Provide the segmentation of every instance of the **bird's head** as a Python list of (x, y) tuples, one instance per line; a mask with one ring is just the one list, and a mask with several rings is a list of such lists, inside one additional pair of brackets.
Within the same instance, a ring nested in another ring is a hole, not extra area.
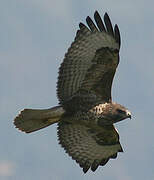
[(101, 124), (99, 125), (103, 124), (101, 125), (105, 125), (114, 124), (115, 123), (123, 120), (129, 118), (131, 119), (131, 112), (123, 106), (119, 104), (115, 103), (111, 102), (113, 103), (106, 103), (106, 104), (103, 109), (103, 113), (102, 111), (99, 121), (97, 122)]

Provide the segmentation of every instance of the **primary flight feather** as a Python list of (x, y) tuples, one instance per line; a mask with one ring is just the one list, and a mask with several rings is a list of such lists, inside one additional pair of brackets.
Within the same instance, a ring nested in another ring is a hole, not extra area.
[(119, 141), (119, 135), (113, 124), (127, 118), (131, 118), (131, 113), (123, 106), (112, 101), (111, 93), (112, 83), (119, 61), (119, 53), (121, 42), (119, 29), (116, 24), (113, 29), (109, 16), (106, 12), (104, 16), (104, 23), (97, 11), (94, 14), (94, 22), (89, 16), (86, 18), (87, 26), (81, 22), (79, 25), (79, 29), (76, 34), (75, 40), (71, 45), (66, 54), (59, 70), (59, 74), (57, 86), (57, 93), (60, 105), (52, 108), (43, 110), (25, 109), (15, 118), (14, 123), (17, 128), (27, 133), (33, 132), (48, 126), (54, 123), (58, 123), (58, 134), (59, 142), (68, 154), (83, 168), (83, 172), (86, 173), (90, 168), (94, 172), (98, 167), (106, 164), (110, 158), (116, 158), (118, 153), (119, 152), (123, 152), (122, 147)]

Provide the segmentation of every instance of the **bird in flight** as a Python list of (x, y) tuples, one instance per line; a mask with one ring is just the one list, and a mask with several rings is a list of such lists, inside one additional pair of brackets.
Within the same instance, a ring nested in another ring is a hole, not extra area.
[(116, 24), (113, 29), (109, 16), (106, 12), (104, 16), (104, 22), (101, 18), (97, 10), (94, 14), (94, 21), (88, 16), (86, 19), (87, 25), (80, 23), (74, 40), (67, 52), (61, 65), (59, 71), (59, 75), (57, 85), (57, 94), (59, 101), (59, 106), (48, 109), (25, 109), (21, 111), (14, 121), (14, 125), (20, 130), (27, 133), (30, 133), (46, 127), (54, 123), (58, 123), (57, 131), (59, 142), (66, 152), (78, 163), (85, 173), (90, 169), (94, 171), (100, 166), (104, 166), (109, 160), (111, 158), (116, 159), (118, 152), (123, 152), (123, 150), (119, 140), (119, 135), (114, 125), (114, 123), (121, 121), (127, 118), (131, 118), (131, 113), (123, 106), (112, 101), (111, 93), (112, 83), (119, 61), (119, 53), (121, 42), (119, 29)]

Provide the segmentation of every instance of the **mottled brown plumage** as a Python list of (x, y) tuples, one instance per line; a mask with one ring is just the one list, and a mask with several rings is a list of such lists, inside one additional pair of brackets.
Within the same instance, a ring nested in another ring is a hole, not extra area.
[[(107, 14), (105, 14), (104, 18), (106, 26), (106, 30), (104, 30), (104, 25), (102, 26), (103, 23), (97, 11), (96, 11), (94, 16), (97, 24), (98, 28), (97, 28), (89, 16), (86, 20), (90, 30), (84, 24), (80, 23), (79, 27), (80, 27), (74, 41), (66, 54), (63, 62), (60, 68), (59, 73), (57, 94), (61, 104), (62, 104), (66, 110), (70, 103), (66, 103), (71, 100), (71, 107), (68, 107), (69, 111), (73, 108), (72, 104), (73, 102), (77, 103), (77, 98), (80, 102), (80, 97), (82, 98), (80, 94), (83, 94), (83, 90), (87, 95), (87, 101), (85, 107), (87, 104), (93, 106), (101, 101), (107, 102), (111, 102), (111, 88), (113, 79), (119, 60), (120, 36), (119, 31), (117, 25), (116, 28), (115, 34), (112, 27), (111, 22)], [(96, 97), (92, 100), (91, 99), (91, 94)], [(83, 101), (81, 106), (84, 106)], [(88, 102), (89, 97), (91, 101)]]
[(113, 158), (113, 155), (117, 154), (117, 152), (121, 152), (122, 148), (119, 142), (119, 138), (118, 134), (113, 125), (100, 128), (99, 127), (87, 126), (83, 125), (80, 123), (70, 123), (62, 121), (59, 123), (58, 130), (59, 140), (62, 145), (68, 154), (82, 167), (84, 172), (86, 173), (90, 167), (92, 171), (95, 171), (99, 165), (105, 165), (107, 161), (111, 158)]
[(22, 111), (15, 119), (14, 123), (17, 128), (27, 133), (33, 132), (48, 126), (54, 123), (58, 122), (58, 134), (59, 142), (68, 154), (78, 163), (85, 174), (90, 168), (93, 172), (100, 166), (104, 166), (110, 158), (116, 159), (118, 152), (123, 152), (122, 148), (119, 141), (119, 135), (113, 124), (120, 121), (131, 117), (130, 112), (122, 105), (112, 102), (111, 91), (112, 83), (119, 61), (119, 53), (121, 42), (119, 29), (117, 25), (113, 28), (109, 16), (105, 12), (104, 19), (104, 23), (96, 10), (94, 17), (95, 23), (89, 16), (86, 18), (87, 26), (82, 23), (79, 24), (79, 30), (77, 31), (75, 39), (65, 56), (60, 68), (57, 86), (57, 93), (60, 104), (60, 106), (44, 110), (35, 110), (27, 109)]

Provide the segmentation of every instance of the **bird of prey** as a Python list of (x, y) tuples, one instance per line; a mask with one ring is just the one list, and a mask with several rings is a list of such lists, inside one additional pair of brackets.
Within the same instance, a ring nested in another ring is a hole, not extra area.
[(54, 123), (58, 123), (57, 131), (59, 142), (66, 152), (78, 163), (85, 173), (90, 169), (94, 171), (100, 166), (104, 166), (110, 158), (116, 159), (118, 152), (124, 152), (119, 141), (119, 135), (113, 124), (127, 118), (131, 118), (131, 113), (123, 106), (112, 101), (111, 93), (112, 83), (119, 61), (119, 53), (121, 42), (119, 29), (116, 24), (113, 29), (109, 16), (106, 12), (104, 16), (104, 22), (97, 11), (94, 14), (94, 21), (88, 16), (86, 19), (87, 25), (80, 23), (74, 40), (67, 52), (61, 65), (59, 70), (59, 74), (57, 86), (57, 93), (60, 105), (49, 109), (25, 109), (21, 111), (14, 121), (15, 126), (20, 130), (29, 133), (33, 132), (48, 126)]

